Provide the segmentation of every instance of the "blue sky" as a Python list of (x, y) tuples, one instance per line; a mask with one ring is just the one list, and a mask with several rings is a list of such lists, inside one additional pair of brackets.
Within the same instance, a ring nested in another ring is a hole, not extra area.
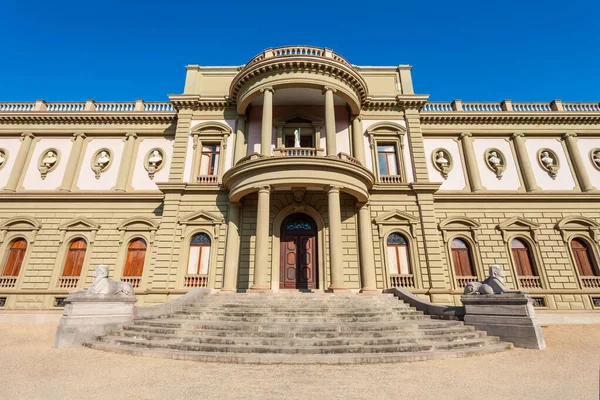
[(182, 93), (186, 64), (215, 65), (240, 65), (265, 48), (291, 44), (307, 44), (331, 48), (357, 65), (412, 65), (416, 93), (430, 94), (433, 101), (499, 101), (506, 98), (515, 101), (600, 101), (600, 1), (511, 0), (495, 1), (380, 1), (362, 2), (322, 0), (267, 2), (209, 1), (78, 1), (0, 0), (0, 101), (81, 101), (86, 99), (124, 101), (140, 98), (152, 101), (167, 100), (167, 94)]

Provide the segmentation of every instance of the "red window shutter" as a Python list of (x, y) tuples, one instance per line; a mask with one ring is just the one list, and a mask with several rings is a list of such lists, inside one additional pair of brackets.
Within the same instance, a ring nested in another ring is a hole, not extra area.
[(12, 244), (9, 250), (3, 273), (3, 275), (8, 276), (18, 276), (22, 265), (27, 248), (27, 241), (24, 239), (16, 239)]

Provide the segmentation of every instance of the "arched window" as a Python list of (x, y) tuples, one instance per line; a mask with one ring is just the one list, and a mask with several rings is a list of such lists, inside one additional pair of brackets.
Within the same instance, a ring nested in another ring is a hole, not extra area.
[(573, 239), (571, 242), (571, 247), (576, 264), (580, 275), (583, 276), (596, 276), (599, 274), (595, 270), (594, 265), (592, 262), (593, 257), (590, 249), (588, 245), (584, 240), (580, 239)]
[(527, 243), (523, 240), (515, 238), (511, 242), (511, 248), (516, 269), (518, 276), (537, 276), (534, 266), (531, 250)]
[(187, 270), (187, 275), (207, 275), (210, 258), (211, 238), (205, 233), (198, 233), (193, 236), (190, 242), (190, 246)]
[(20, 238), (13, 241), (9, 249), (2, 275), (5, 276), (18, 276), (24, 259), (27, 248), (27, 240)]
[(130, 241), (128, 246), (126, 259), (124, 268), (123, 277), (142, 277), (143, 270), (146, 254), (147, 245), (145, 240), (141, 238), (137, 238)]
[(387, 237), (387, 251), (389, 267), (389, 272), (391, 275), (404, 274), (411, 274), (411, 268), (409, 259), (407, 241), (405, 237), (399, 233), (393, 232)]
[(472, 256), (471, 251), (468, 245), (463, 239), (455, 238), (451, 244), (452, 257), (456, 274), (458, 276), (475, 276), (473, 267)]
[(80, 276), (85, 257), (87, 247), (87, 243), (84, 239), (80, 238), (72, 240), (69, 246), (66, 257), (62, 276), (67, 277), (78, 277)]

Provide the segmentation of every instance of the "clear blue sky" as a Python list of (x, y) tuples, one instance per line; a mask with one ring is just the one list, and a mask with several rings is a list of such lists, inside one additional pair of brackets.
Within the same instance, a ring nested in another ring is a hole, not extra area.
[(149, 1), (108, 0), (94, 1), (0, 0), (0, 101), (31, 101), (37, 99), (52, 101), (81, 101), (86, 99), (124, 101), (140, 98), (155, 101), (167, 100), (167, 94), (182, 93), (186, 64), (215, 65), (241, 65), (265, 48), (291, 44), (307, 44), (332, 48), (353, 63), (360, 65), (412, 64), (415, 92), (430, 94), (433, 101), (446, 101), (458, 98), (467, 101), (549, 101), (556, 98), (566, 101), (600, 101), (600, 0), (443, 1), (431, 0), (344, 2), (332, 0), (263, 2), (213, 1)]

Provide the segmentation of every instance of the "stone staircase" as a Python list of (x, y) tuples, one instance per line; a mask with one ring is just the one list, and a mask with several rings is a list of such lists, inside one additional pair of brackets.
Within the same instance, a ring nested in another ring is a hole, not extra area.
[(502, 342), (458, 321), (432, 319), (389, 294), (364, 296), (315, 293), (284, 292), (275, 294), (221, 294), (207, 296), (167, 316), (151, 319), (138, 319), (133, 323), (85, 345), (90, 348), (133, 355), (211, 362), (253, 363), (262, 364), (349, 364), (403, 362), (470, 356), (497, 352), (512, 348), (511, 344)]

